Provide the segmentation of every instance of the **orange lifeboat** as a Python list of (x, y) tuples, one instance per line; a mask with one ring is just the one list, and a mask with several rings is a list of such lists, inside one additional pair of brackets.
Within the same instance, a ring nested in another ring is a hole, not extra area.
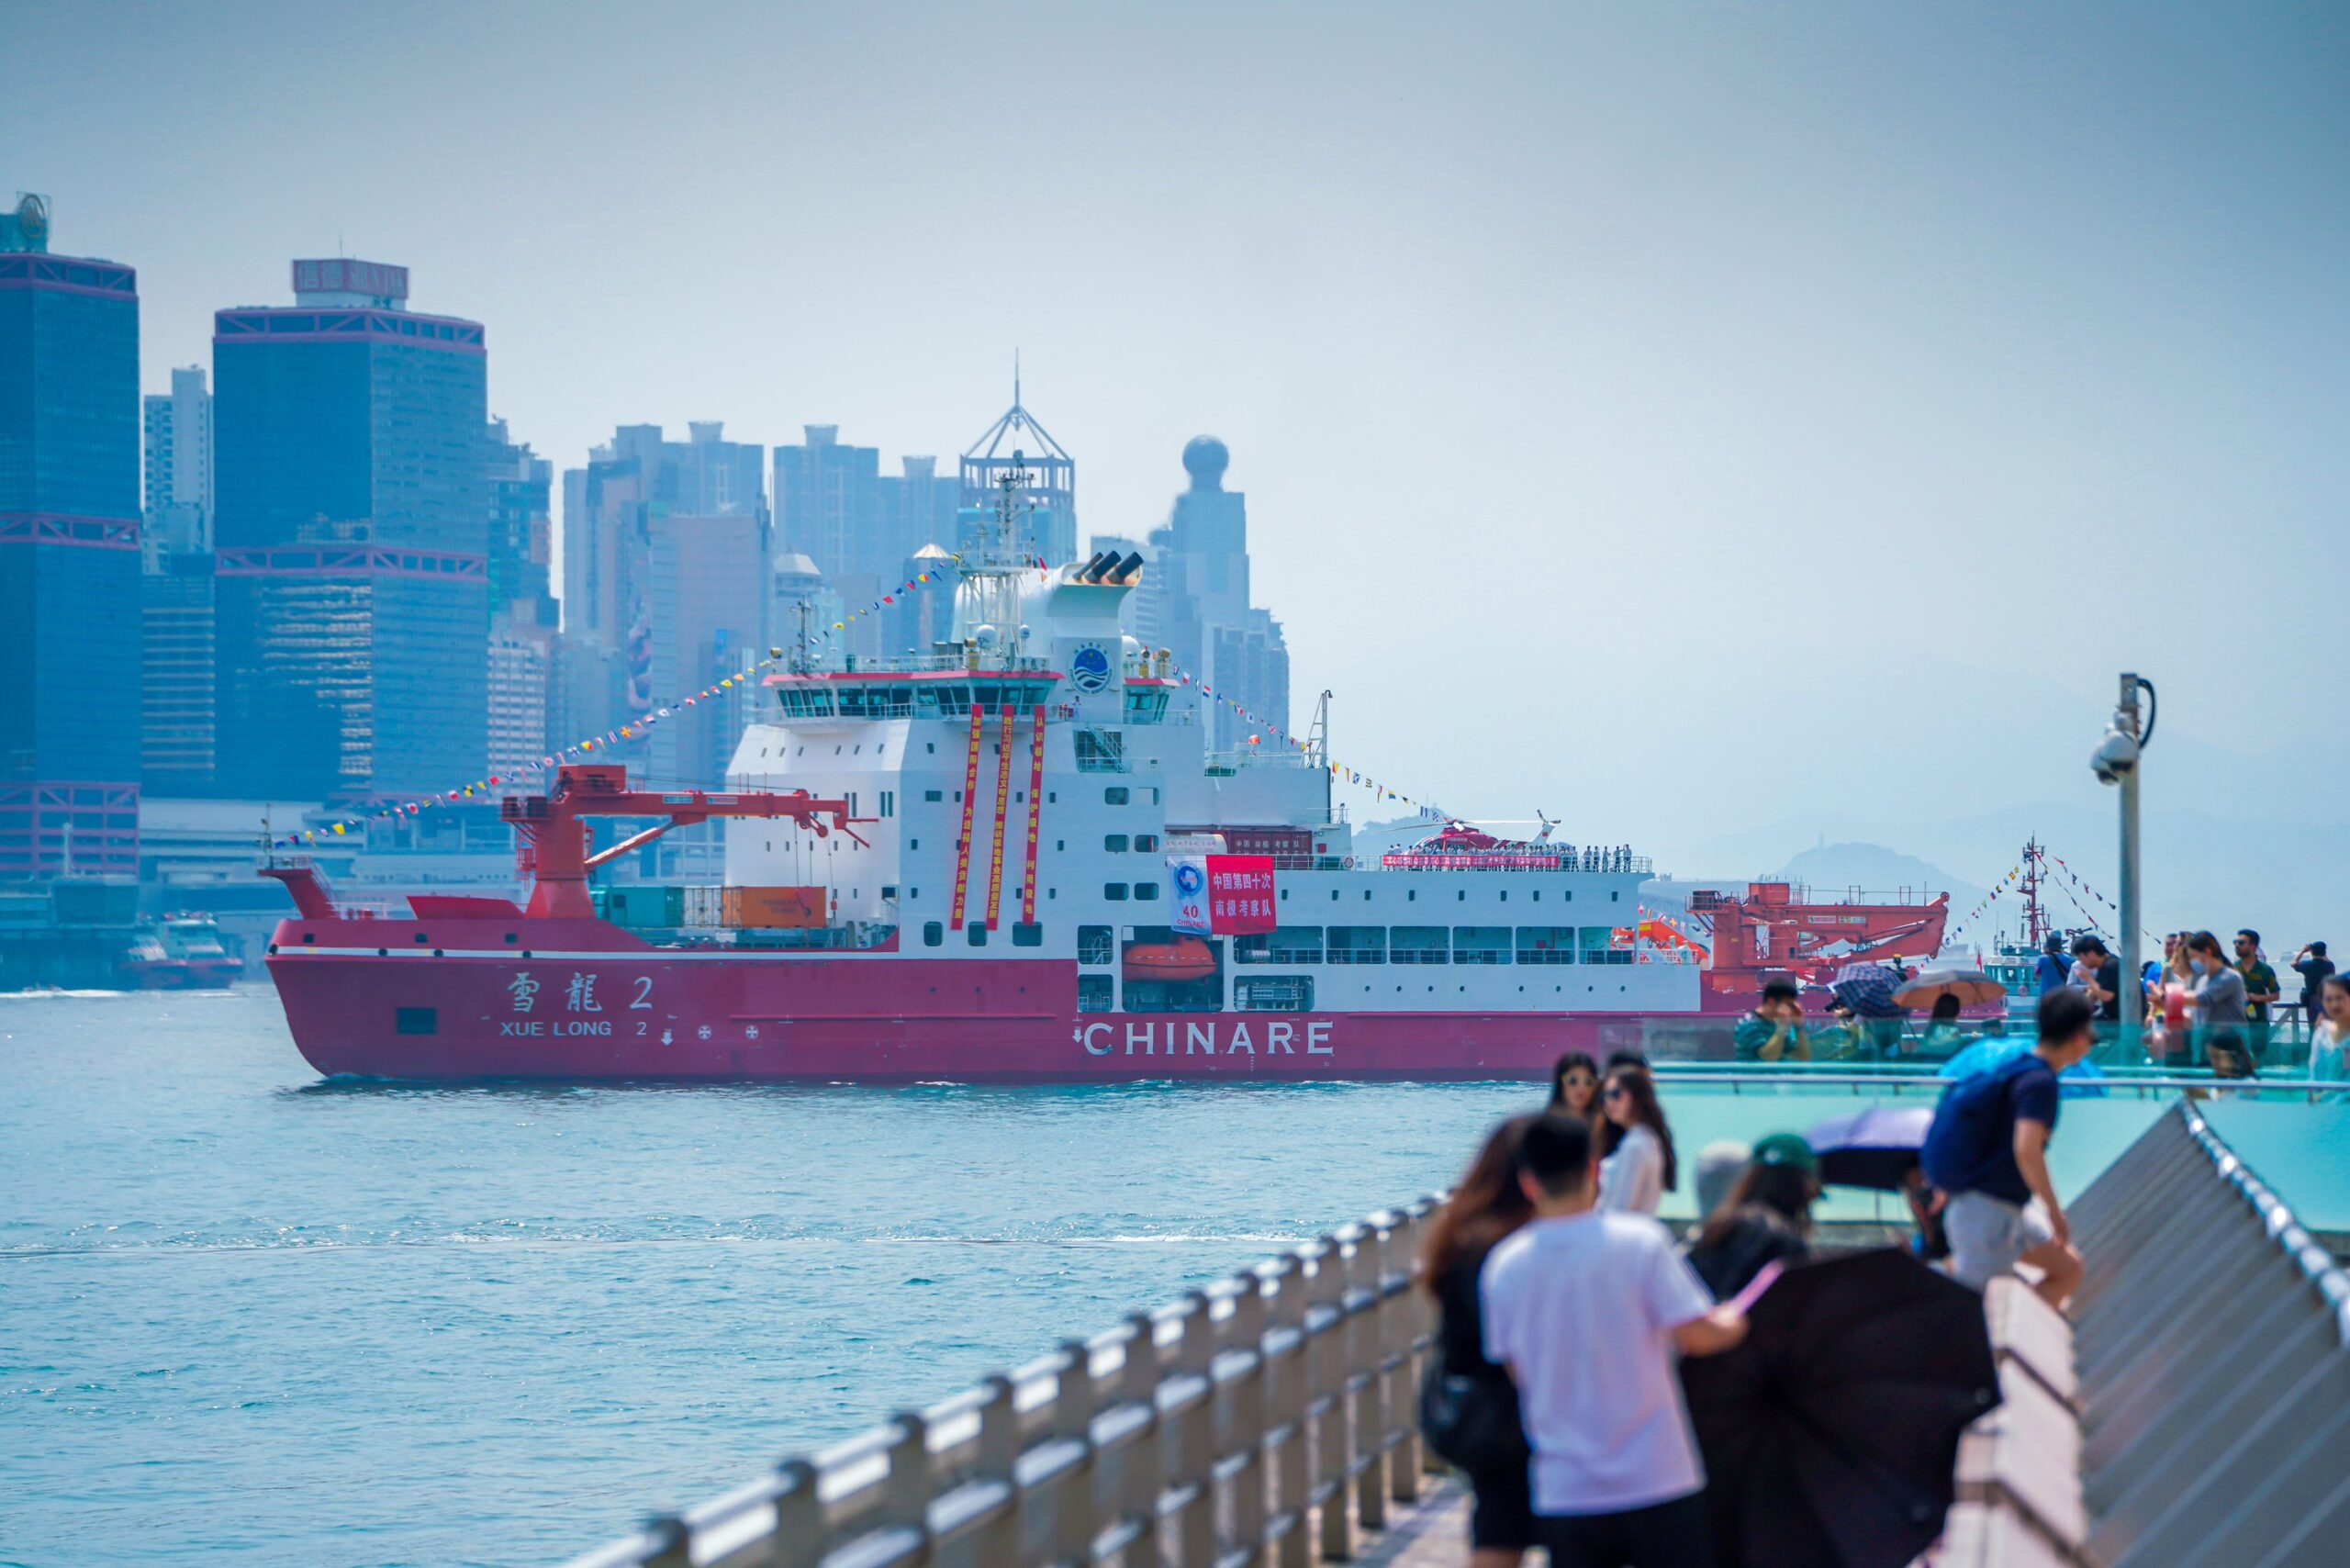
[(1217, 972), (1214, 954), (1206, 943), (1195, 937), (1182, 936), (1164, 943), (1138, 943), (1126, 948), (1122, 965), (1125, 980), (1170, 983), (1186, 983), (1208, 978)]

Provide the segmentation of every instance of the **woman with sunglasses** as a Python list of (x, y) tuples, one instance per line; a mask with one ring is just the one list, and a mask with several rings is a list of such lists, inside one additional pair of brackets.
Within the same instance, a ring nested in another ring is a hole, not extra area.
[(1559, 1057), (1553, 1070), (1553, 1089), (1548, 1109), (1554, 1113), (1563, 1113), (1586, 1121), (1595, 1120), (1600, 1074), (1598, 1065), (1589, 1054), (1581, 1050), (1571, 1050)]
[(1608, 1071), (1601, 1098), (1602, 1116), (1598, 1126), (1601, 1154), (1599, 1208), (1654, 1215), (1664, 1192), (1677, 1186), (1677, 1164), (1672, 1135), (1649, 1073), (1640, 1068), (1622, 1065)]

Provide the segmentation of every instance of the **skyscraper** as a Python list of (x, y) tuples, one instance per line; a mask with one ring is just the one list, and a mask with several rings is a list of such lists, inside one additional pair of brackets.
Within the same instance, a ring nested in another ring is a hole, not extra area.
[(211, 519), (215, 509), (213, 408), (203, 366), (173, 369), (169, 394), (148, 395), (144, 400), (144, 521), (151, 546), (162, 542), (169, 550), (209, 549)]
[(144, 468), (141, 599), (141, 787), (148, 795), (209, 794), (217, 778), (217, 596), (211, 524), (215, 509), (213, 408), (203, 367), (173, 368), (170, 393), (148, 395), (143, 404)]
[(395, 795), (443, 790), (476, 778), (486, 766), (488, 607), (485, 529), (486, 335), (480, 323), (408, 311), (407, 268), (355, 260), (326, 259), (293, 263), (294, 307), (222, 309), (215, 314), (214, 360), (221, 790), (266, 799)]
[(0, 880), (51, 876), (62, 871), (136, 875), (140, 745), (140, 477), (139, 309), (134, 269), (108, 261), (49, 254), (46, 202), (28, 196), (0, 225)]
[[(1190, 487), (1176, 498), (1168, 522), (1150, 534), (1147, 600), (1136, 611), (1149, 620), (1149, 632), (1196, 680), (1284, 731), (1288, 724), (1288, 660), (1282, 631), (1269, 610), (1251, 605), (1245, 494), (1222, 487), (1230, 455), (1224, 442), (1211, 435), (1190, 441), (1181, 454)], [(1192, 692), (1189, 700), (1200, 702), (1213, 749), (1229, 750), (1251, 731), (1228, 704)]]
[(763, 541), (772, 534), (764, 483), (765, 447), (724, 440), (722, 421), (694, 421), (687, 442), (668, 442), (658, 425), (619, 426), (610, 443), (592, 449), (587, 466), (565, 472), (563, 631), (558, 671), (560, 728), (565, 739), (609, 731), (676, 693), (655, 689), (651, 558), (655, 521), (670, 516), (746, 518)]

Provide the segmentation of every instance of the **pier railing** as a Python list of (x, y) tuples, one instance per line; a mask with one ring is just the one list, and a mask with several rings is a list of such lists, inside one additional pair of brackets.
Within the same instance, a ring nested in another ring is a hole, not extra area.
[(1420, 1234), (1436, 1204), (1426, 1198), (1404, 1210), (1380, 1212), (1089, 1340), (1069, 1340), (1053, 1353), (924, 1410), (903, 1412), (865, 1437), (800, 1458), (703, 1506), (654, 1519), (637, 1535), (576, 1560), (572, 1568), (800, 1568), (853, 1562), (860, 1568), (964, 1563), (1006, 1568), (1116, 1560), (1128, 1568), (1290, 1568), (1353, 1556), (1355, 1529), (1383, 1526), (1389, 1502), (1416, 1499), (1424, 1464), (1416, 1430), (1416, 1387), (1433, 1334), (1433, 1310), (1413, 1284)]

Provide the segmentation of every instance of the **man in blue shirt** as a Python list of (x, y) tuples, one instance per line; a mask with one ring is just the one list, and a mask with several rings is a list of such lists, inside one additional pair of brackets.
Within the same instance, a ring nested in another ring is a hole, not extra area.
[(2040, 1271), (2039, 1294), (2061, 1309), (2081, 1280), (2083, 1260), (2070, 1244), (2069, 1226), (2048, 1171), (2044, 1151), (2059, 1115), (2058, 1073), (2087, 1057), (2094, 1044), (2094, 1005), (2080, 991), (2065, 986), (2041, 997), (2037, 1006), (2038, 1039), (2033, 1050), (1949, 1088), (1942, 1098), (1920, 1154), (1926, 1178), (1949, 1197), (1943, 1215), (1953, 1277), (1978, 1290), (2021, 1261)]
[(2035, 966), (2036, 994), (2044, 995), (2069, 983), (2070, 966), (2064, 955), (2064, 940), (2061, 935), (2052, 933), (2045, 939), (2042, 952)]

